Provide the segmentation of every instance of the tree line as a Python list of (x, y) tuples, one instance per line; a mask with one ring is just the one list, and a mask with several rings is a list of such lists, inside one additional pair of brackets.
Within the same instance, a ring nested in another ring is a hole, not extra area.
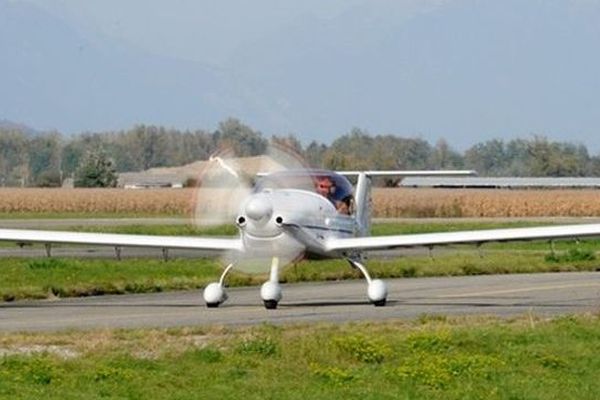
[(433, 144), (419, 137), (404, 137), (388, 134), (373, 135), (356, 127), (329, 144), (313, 141), (304, 146), (295, 135), (276, 135), (269, 138), (236, 119), (230, 118), (220, 123), (215, 131), (201, 130), (179, 130), (149, 125), (138, 125), (128, 130), (96, 133), (91, 132), (68, 136), (55, 132), (32, 134), (17, 128), (0, 128), (0, 186), (60, 186), (65, 178), (74, 178), (77, 186), (90, 186), (99, 167), (109, 172), (101, 177), (106, 186), (115, 185), (117, 172), (141, 171), (155, 167), (179, 166), (198, 160), (204, 160), (220, 148), (231, 148), (236, 156), (244, 157), (263, 154), (270, 142), (289, 149), (302, 157), (310, 167), (333, 169), (476, 169), (481, 176), (600, 176), (600, 155), (591, 156), (584, 145), (550, 140), (543, 136), (508, 140), (495, 139), (475, 144), (463, 152), (453, 149), (444, 138)]

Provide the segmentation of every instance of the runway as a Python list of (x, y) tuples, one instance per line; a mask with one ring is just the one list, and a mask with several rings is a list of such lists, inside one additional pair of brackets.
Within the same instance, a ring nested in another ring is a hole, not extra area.
[(374, 307), (366, 302), (366, 286), (364, 281), (348, 281), (283, 285), (284, 297), (277, 310), (265, 310), (260, 299), (258, 287), (234, 288), (228, 290), (229, 300), (218, 309), (208, 309), (204, 306), (200, 291), (111, 296), (37, 301), (22, 301), (0, 304), (0, 331), (51, 331), (72, 329), (164, 327), (218, 325), (244, 325), (266, 323), (278, 324), (323, 322), (336, 323), (351, 321), (377, 321), (391, 319), (411, 319), (427, 314), (461, 315), (470, 314), (487, 314), (506, 317), (528, 313), (539, 315), (558, 315), (571, 313), (600, 311), (600, 272), (577, 272), (573, 273), (556, 273), (400, 279), (388, 280), (390, 292), (386, 307)]

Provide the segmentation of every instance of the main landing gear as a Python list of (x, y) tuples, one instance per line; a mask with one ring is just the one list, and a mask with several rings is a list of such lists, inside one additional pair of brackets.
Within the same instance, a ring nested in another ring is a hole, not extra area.
[(387, 296), (388, 292), (386, 283), (382, 280), (378, 279), (373, 280), (370, 276), (365, 266), (359, 262), (355, 260), (351, 259), (347, 259), (347, 260), (353, 268), (360, 270), (367, 282), (368, 286), (367, 291), (367, 295), (369, 300), (374, 306), (378, 307), (385, 306), (387, 300)]
[(203, 296), (204, 299), (208, 308), (215, 308), (227, 300), (228, 297), (224, 287), (224, 280), (227, 274), (230, 272), (234, 265), (233, 262), (226, 267), (221, 276), (218, 282), (211, 283), (204, 289)]
[[(260, 292), (265, 308), (269, 310), (277, 308), (278, 304), (282, 297), (282, 291), (279, 282), (279, 258), (275, 256), (272, 260), (269, 280), (262, 285)], [(227, 300), (228, 297), (224, 287), (224, 282), (226, 275), (230, 272), (234, 265), (233, 263), (227, 266), (223, 272), (218, 282), (210, 283), (205, 289), (203, 293), (203, 297), (208, 308), (216, 308)]]

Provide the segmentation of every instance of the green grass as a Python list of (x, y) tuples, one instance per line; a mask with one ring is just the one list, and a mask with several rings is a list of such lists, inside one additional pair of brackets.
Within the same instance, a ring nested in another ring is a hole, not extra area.
[(386, 222), (373, 224), (372, 229), (372, 235), (383, 235), (406, 234), (424, 233), (445, 232), (464, 230), (499, 229), (528, 227), (553, 225), (553, 223), (546, 221), (542, 222), (536, 221), (525, 221), (521, 220), (509, 221), (493, 221), (489, 222), (481, 221), (463, 221), (456, 219), (451, 222), (447, 221), (441, 222), (429, 222), (425, 223), (417, 222)]
[[(543, 320), (530, 316), (508, 320), (480, 317), (454, 318), (427, 315), (413, 322), (400, 322), (305, 325), (277, 327), (267, 325), (251, 328), (188, 328), (161, 330), (102, 331), (47, 334), (0, 334), (0, 346), (7, 355), (0, 359), (0, 399), (69, 399), (92, 398), (127, 399), (266, 399), (433, 399), (596, 399), (600, 390), (600, 317), (589, 315)], [(26, 354), (28, 348), (38, 351)]]
[[(94, 295), (151, 292), (203, 288), (207, 283), (217, 280), (222, 270), (218, 259), (172, 259), (166, 262), (158, 258), (125, 259), (121, 261), (110, 259), (41, 258), (0, 258), (0, 297), (6, 301), (27, 298), (69, 297)], [(556, 243), (556, 252), (552, 253), (547, 242), (485, 244), (479, 252), (474, 246), (454, 246), (434, 249), (431, 257), (423, 250), (419, 255), (369, 259), (366, 264), (373, 276), (380, 278), (446, 276), (565, 271), (598, 270), (600, 265), (594, 253), (600, 248), (599, 240), (588, 240), (581, 242), (565, 241)], [(362, 279), (361, 275), (342, 260), (308, 260), (284, 268), (281, 278), (283, 282), (297, 282), (351, 279)], [(229, 235), (237, 233), (233, 227), (198, 228), (188, 225), (132, 225), (128, 226), (100, 226), (82, 227), (77, 230), (139, 234), (182, 235)], [(523, 226), (532, 223), (500, 223), (486, 224), (469, 222), (449, 224), (379, 224), (374, 226), (374, 234), (409, 233), (465, 229), (476, 229)], [(249, 275), (234, 271), (225, 282), (228, 286), (259, 285), (266, 279), (266, 275)]]
[(238, 229), (234, 224), (228, 225), (218, 226), (200, 227), (189, 224), (166, 225), (160, 224), (155, 225), (133, 224), (134, 225), (108, 226), (83, 226), (61, 227), (62, 230), (73, 230), (83, 232), (108, 233), (131, 234), (159, 235), (174, 236), (233, 236), (238, 234)]
[(26, 298), (45, 298), (54, 296), (67, 297), (107, 294), (135, 293), (198, 288), (203, 286), (219, 274), (220, 268), (215, 261), (206, 259), (188, 260), (174, 260), (167, 262), (156, 259), (136, 259), (119, 262), (115, 260), (103, 260), (47, 258), (30, 259), (26, 258), (9, 258), (1, 260), (0, 294), (4, 300), (10, 300)]
[[(202, 288), (208, 283), (217, 280), (221, 272), (221, 267), (217, 259), (173, 259), (166, 262), (159, 259), (128, 259), (120, 261), (109, 259), (92, 260), (88, 259), (46, 258), (6, 258), (1, 260), (0, 297), (6, 301), (27, 298), (67, 297), (106, 294), (115, 294), (153, 292)], [(449, 253), (435, 258), (424, 256), (389, 259), (374, 259), (366, 262), (373, 277), (383, 278), (445, 276), (568, 271), (586, 271), (598, 269), (598, 260), (582, 257), (569, 258), (567, 253), (555, 253), (562, 256), (556, 260), (547, 258), (548, 253), (530, 252), (491, 252), (482, 258), (473, 250)], [(359, 272), (350, 268), (346, 262), (341, 260), (308, 260), (286, 267), (281, 276), (282, 282), (298, 282), (351, 279), (361, 279)], [(251, 275), (233, 272), (226, 280), (227, 286), (258, 285), (267, 280), (267, 275)]]

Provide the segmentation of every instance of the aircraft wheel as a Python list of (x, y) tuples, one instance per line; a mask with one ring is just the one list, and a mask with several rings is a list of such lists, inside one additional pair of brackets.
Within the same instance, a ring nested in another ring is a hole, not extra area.
[(206, 304), (208, 308), (216, 308), (228, 298), (227, 294), (223, 286), (219, 282), (208, 284), (203, 293), (203, 297)]
[(386, 298), (384, 298), (384, 299), (372, 302), (375, 307), (382, 307), (386, 305)]
[(388, 292), (386, 283), (381, 280), (377, 279), (371, 281), (368, 287), (368, 297), (371, 303), (378, 307), (384, 306), (386, 304), (387, 296)]
[(278, 302), (275, 300), (263, 300), (264, 305), (267, 310), (272, 310), (277, 308)]

